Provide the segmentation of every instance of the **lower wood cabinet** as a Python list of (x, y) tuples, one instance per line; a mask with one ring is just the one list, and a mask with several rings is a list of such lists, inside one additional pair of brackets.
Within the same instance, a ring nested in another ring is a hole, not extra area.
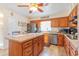
[(64, 42), (63, 44), (64, 39), (64, 35), (62, 33), (58, 33), (58, 46), (63, 46)]
[(44, 36), (42, 35), (40, 36), (39, 36), (35, 38), (28, 40), (24, 42), (19, 42), (11, 40), (9, 40), (9, 56), (35, 56), (39, 55), (42, 51), (44, 46)]
[(34, 51), (34, 56), (40, 55), (39, 54), (38, 50), (39, 46), (38, 48), (38, 43), (37, 41), (34, 45), (34, 49), (33, 53)]
[(32, 46), (30, 46), (25, 49), (23, 49), (23, 56), (29, 56), (33, 55)]
[(71, 42), (70, 45), (70, 56), (78, 56), (78, 52), (76, 46), (75, 48)]
[(70, 52), (69, 51), (69, 41), (65, 36), (64, 38), (64, 47), (67, 55), (69, 56)]
[(64, 47), (67, 55), (70, 56), (78, 56), (78, 52), (76, 47), (73, 47), (75, 46), (71, 43), (73, 42), (69, 42), (71, 41), (66, 37), (64, 35)]
[(39, 36), (38, 47), (39, 45), (38, 49), (39, 47), (38, 51), (39, 49), (39, 55), (41, 53), (44, 47), (44, 39), (43, 41), (44, 37), (42, 35), (40, 38)]

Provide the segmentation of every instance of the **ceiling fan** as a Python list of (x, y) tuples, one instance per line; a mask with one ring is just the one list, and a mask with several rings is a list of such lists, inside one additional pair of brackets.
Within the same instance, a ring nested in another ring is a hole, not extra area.
[(28, 7), (29, 11), (29, 13), (32, 13), (34, 11), (45, 12), (42, 10), (43, 6), (47, 6), (49, 4), (47, 3), (26, 3), (24, 4), (18, 4), (18, 7)]

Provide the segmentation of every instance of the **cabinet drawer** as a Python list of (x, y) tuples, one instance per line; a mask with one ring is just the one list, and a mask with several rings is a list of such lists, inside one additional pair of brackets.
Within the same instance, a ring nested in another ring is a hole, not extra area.
[(66, 46), (65, 49), (67, 55), (69, 56), (69, 47)]
[(27, 55), (27, 56), (31, 54), (32, 54), (32, 46), (28, 47), (27, 48), (23, 50), (23, 55)]
[(34, 46), (34, 56), (37, 56), (39, 51), (39, 48), (38, 43), (35, 43)]
[(24, 43), (23, 44), (23, 49), (28, 48), (26, 47), (32, 46), (32, 40), (30, 40)]
[(76, 55), (75, 52), (76, 51), (70, 50), (70, 56), (75, 56)]
[(34, 45), (37, 41), (38, 43), (38, 38), (35, 38), (33, 41)]
[(33, 56), (32, 52), (28, 52), (27, 54), (27, 52), (23, 52), (23, 56)]
[(76, 54), (76, 48), (75, 50), (74, 45), (73, 47), (71, 43), (70, 48), (70, 54), (71, 56), (75, 56)]

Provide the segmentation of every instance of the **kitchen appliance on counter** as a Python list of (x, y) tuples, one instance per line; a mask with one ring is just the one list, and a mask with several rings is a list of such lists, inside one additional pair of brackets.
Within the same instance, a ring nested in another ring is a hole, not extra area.
[(77, 28), (71, 27), (70, 26), (69, 33), (69, 34), (73, 34), (77, 33)]

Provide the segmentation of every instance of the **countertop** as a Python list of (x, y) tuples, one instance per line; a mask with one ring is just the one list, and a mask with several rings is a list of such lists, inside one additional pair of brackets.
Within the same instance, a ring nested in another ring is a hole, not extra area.
[(16, 35), (10, 36), (9, 34), (6, 38), (9, 40), (13, 40), (21, 43), (22, 42), (35, 38), (44, 34), (45, 33), (28, 33), (26, 34)]

